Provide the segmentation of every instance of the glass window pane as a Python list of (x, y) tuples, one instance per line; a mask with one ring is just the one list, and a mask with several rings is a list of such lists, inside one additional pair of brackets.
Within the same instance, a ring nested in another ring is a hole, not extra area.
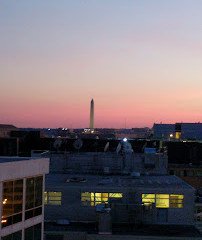
[(48, 192), (49, 197), (54, 196), (61, 197), (62, 193), (61, 195), (61, 192)]
[(41, 224), (38, 224), (34, 226), (34, 240), (41, 240)]
[(18, 213), (18, 214), (13, 215), (13, 223), (11, 224), (14, 224), (22, 221), (22, 213)]
[(81, 197), (90, 197), (91, 195), (91, 193), (89, 192), (82, 192), (81, 195)]
[(184, 195), (170, 195), (171, 203), (171, 207), (176, 208), (182, 208), (183, 207), (183, 203)]
[(48, 204), (51, 205), (61, 205), (61, 201), (60, 200), (58, 201), (49, 201)]
[(22, 232), (23, 231), (20, 231), (16, 232), (12, 234), (8, 235), (4, 237), (2, 237), (2, 240), (21, 240)]
[(91, 193), (91, 205), (94, 206), (94, 193)]
[(183, 206), (183, 204), (171, 203), (171, 207), (174, 208), (182, 208)]
[(8, 235), (4, 237), (0, 238), (3, 240), (12, 240), (12, 234), (11, 234), (9, 235)]
[(23, 194), (23, 180), (21, 179), (22, 180), (18, 180), (14, 181), (14, 203), (13, 201), (14, 207), (14, 213), (17, 213), (22, 211)]
[(25, 234), (24, 239), (27, 240), (34, 240), (34, 230), (33, 226), (25, 229)]
[(184, 199), (184, 195), (172, 195), (174, 194), (170, 195), (171, 199), (178, 199), (176, 200), (180, 199)]
[(146, 204), (145, 205), (153, 203), (155, 203), (155, 194), (142, 194), (142, 203)]
[(26, 210), (34, 207), (34, 178), (29, 178), (27, 179), (26, 180)]
[(21, 240), (22, 236), (22, 231), (17, 231), (19, 232), (13, 233), (13, 240)]
[(156, 194), (156, 198), (160, 198), (163, 199), (161, 198), (165, 199), (169, 199), (169, 194)]
[(156, 194), (156, 207), (159, 208), (169, 208), (169, 194)]
[(91, 194), (88, 192), (85, 192), (81, 193), (81, 201), (85, 202), (86, 201), (91, 201)]
[(112, 198), (122, 198), (122, 193), (109, 193), (109, 197)]
[(44, 204), (47, 204), (47, 192), (44, 192)]
[[(61, 205), (62, 196), (62, 192), (46, 192), (45, 195), (45, 202), (46, 204), (55, 205)], [(47, 198), (46, 200), (46, 196), (47, 194)]]
[(101, 193), (95, 193), (95, 201), (97, 202), (101, 202)]
[(35, 180), (35, 207), (43, 205), (42, 204), (42, 196), (43, 182), (43, 178), (41, 175), (40, 177), (36, 177)]
[(13, 204), (13, 181), (7, 181), (9, 182), (4, 182), (3, 185), (3, 209), (2, 214), (4, 217), (12, 215), (14, 213)]

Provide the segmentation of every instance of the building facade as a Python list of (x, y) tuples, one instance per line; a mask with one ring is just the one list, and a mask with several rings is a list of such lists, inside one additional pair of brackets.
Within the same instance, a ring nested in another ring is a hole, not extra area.
[(45, 174), (49, 172), (49, 159), (46, 158), (42, 159), (34, 159), (14, 157), (15, 158), (7, 157), (1, 157), (0, 160), (0, 216), (1, 220), (0, 231), (0, 240), (43, 240), (44, 198)]

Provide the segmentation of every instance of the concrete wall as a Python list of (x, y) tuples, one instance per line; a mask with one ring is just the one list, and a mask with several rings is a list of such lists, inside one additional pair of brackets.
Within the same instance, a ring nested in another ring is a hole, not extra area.
[(6, 181), (12, 179), (22, 178), (27, 177), (38, 175), (41, 175), (45, 173), (49, 173), (49, 159), (47, 158), (25, 160), (19, 161), (15, 161), (15, 157), (13, 161), (0, 163), (0, 181)]
[(45, 219), (53, 221), (59, 219), (68, 219), (71, 221), (87, 221), (92, 222), (96, 221), (96, 211), (94, 206), (82, 206), (81, 201), (81, 192), (122, 192), (123, 194), (122, 202), (115, 204), (111, 204), (111, 210), (112, 222), (122, 223), (120, 222), (131, 223), (158, 224), (158, 219), (157, 217), (159, 209), (154, 206), (152, 209), (147, 210), (146, 211), (142, 204), (142, 193), (170, 194), (184, 194), (184, 203), (183, 208), (167, 208), (167, 219), (163, 224), (169, 224), (192, 225), (194, 222), (194, 190), (190, 190), (174, 189), (172, 191), (169, 189), (148, 189), (144, 188), (140, 189), (120, 188), (108, 188), (106, 189), (93, 187), (89, 188), (73, 187), (62, 187), (58, 186), (53, 188), (49, 188), (48, 185), (46, 190), (51, 191), (62, 191), (62, 206), (45, 205)]

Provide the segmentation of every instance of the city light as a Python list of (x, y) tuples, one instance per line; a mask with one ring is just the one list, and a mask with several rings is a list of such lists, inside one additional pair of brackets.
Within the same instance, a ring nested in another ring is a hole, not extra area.
[(8, 221), (6, 220), (1, 220), (1, 223), (6, 223)]

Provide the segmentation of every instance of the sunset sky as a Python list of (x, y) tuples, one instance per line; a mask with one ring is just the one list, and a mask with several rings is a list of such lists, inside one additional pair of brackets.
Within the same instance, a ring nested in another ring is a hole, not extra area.
[(6, 1), (0, 1), (0, 124), (13, 124), (19, 127), (50, 127), (81, 128), (89, 126), (90, 108), (90, 100), (94, 98), (95, 110), (95, 127), (129, 128), (134, 127), (152, 127), (153, 123), (197, 122), (202, 121), (202, 0), (196, 0), (61, 0), (57, 1), (49, 0), (32, 0)]

